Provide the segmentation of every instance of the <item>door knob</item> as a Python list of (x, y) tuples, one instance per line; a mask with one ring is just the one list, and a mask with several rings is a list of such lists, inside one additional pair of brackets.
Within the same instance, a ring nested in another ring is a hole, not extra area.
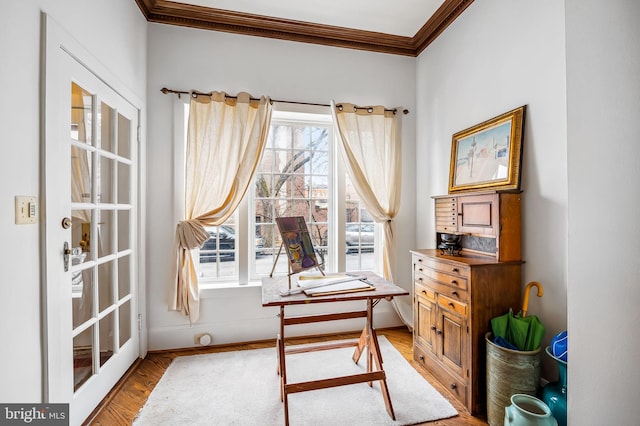
[(62, 223), (61, 224), (63, 229), (69, 229), (72, 225), (72, 221), (70, 218), (66, 217), (62, 219)]

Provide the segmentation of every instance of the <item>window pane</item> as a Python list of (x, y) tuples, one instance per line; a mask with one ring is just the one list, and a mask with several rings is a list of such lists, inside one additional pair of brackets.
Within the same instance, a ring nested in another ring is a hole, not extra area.
[(72, 239), (71, 244), (73, 249), (80, 249), (75, 251), (77, 252), (86, 253), (82, 261), (95, 260), (94, 254), (91, 250), (91, 242), (90, 240), (91, 236), (92, 214), (92, 210), (72, 210)]
[(78, 390), (78, 388), (92, 376), (94, 372), (93, 367), (93, 326), (91, 326), (75, 337), (73, 339), (73, 355), (74, 377), (74, 391)]
[(97, 235), (98, 241), (98, 256), (101, 257), (106, 256), (115, 252), (115, 245), (113, 239), (114, 212), (110, 210), (96, 210), (96, 214), (98, 231)]
[(113, 120), (113, 110), (106, 104), (104, 102), (100, 102), (100, 144), (102, 149), (113, 153), (113, 136), (112, 132)]
[(99, 321), (100, 339), (99, 337), (100, 353), (99, 362), (100, 366), (104, 365), (111, 357), (113, 355), (114, 349), (113, 335), (114, 331), (115, 315), (113, 311), (109, 313)]
[(346, 254), (346, 271), (369, 270), (375, 270), (375, 225), (372, 217), (362, 204), (359, 197), (354, 188), (348, 175), (347, 174), (346, 189), (346, 214), (345, 218), (346, 222), (345, 230)]
[[(329, 179), (328, 136), (331, 128), (302, 124), (289, 124), (273, 122), (270, 130), (269, 141), (257, 170), (255, 184), (255, 210), (254, 214), (256, 235), (262, 238), (263, 249), (259, 251), (256, 247), (256, 253), (262, 252), (261, 258), (256, 258), (255, 267), (256, 278), (270, 274), (280, 249), (281, 239), (275, 223), (275, 217), (300, 216), (305, 218), (315, 246), (323, 248), (324, 252), (319, 254), (321, 260), (327, 252), (328, 218), (328, 185)], [(286, 253), (281, 253), (277, 261), (274, 273), (288, 273)]]
[(92, 111), (93, 99), (92, 95), (76, 84), (72, 82), (72, 102), (70, 135), (73, 140), (86, 143), (88, 145), (92, 145)]
[(118, 251), (122, 251), (130, 248), (131, 231), (130, 222), (130, 210), (118, 210), (118, 248), (117, 246)]
[(131, 188), (131, 165), (122, 162), (118, 162), (118, 171), (118, 198), (117, 202), (121, 204), (129, 204), (131, 201), (131, 196), (130, 192)]
[(126, 342), (130, 340), (132, 334), (131, 325), (132, 324), (131, 317), (131, 304), (129, 300), (119, 307), (119, 347), (121, 348)]
[(118, 139), (117, 143), (118, 147), (117, 152), (120, 156), (127, 158), (131, 158), (130, 136), (131, 128), (131, 121), (122, 115), (118, 114)]
[(114, 160), (104, 157), (100, 157), (100, 169), (98, 175), (98, 192), (96, 201), (99, 203), (114, 203), (113, 194), (112, 178), (113, 174)]
[(113, 270), (114, 260), (98, 265), (98, 293), (99, 311), (101, 312), (105, 310), (114, 303), (113, 274)]
[(71, 166), (72, 170), (71, 183), (71, 201), (79, 203), (88, 203), (92, 202), (92, 177), (91, 173), (92, 167), (92, 153), (81, 148), (71, 145)]
[(237, 277), (237, 236), (235, 222), (235, 218), (233, 217), (221, 226), (206, 227), (210, 237), (204, 244), (200, 251), (200, 276), (205, 277), (219, 279), (227, 279)]
[(117, 299), (119, 300), (129, 295), (131, 291), (131, 276), (130, 255), (126, 256), (118, 259), (118, 294)]
[(93, 268), (85, 269), (78, 269), (83, 266), (75, 267), (77, 265), (81, 265), (87, 254), (85, 253), (71, 255), (72, 266), (71, 270), (72, 274), (72, 317), (74, 329), (81, 325), (92, 317), (93, 313)]

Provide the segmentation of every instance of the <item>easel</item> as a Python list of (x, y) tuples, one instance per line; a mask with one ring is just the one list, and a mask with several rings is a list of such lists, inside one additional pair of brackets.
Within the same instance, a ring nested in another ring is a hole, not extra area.
[[(274, 261), (269, 277), (272, 278), (280, 255), (282, 251), (284, 245), (284, 241), (281, 242), (279, 249)], [(287, 259), (288, 271), (287, 277), (288, 275), (288, 287), (290, 291), (292, 287), (291, 284), (291, 277), (294, 273), (291, 268), (291, 264), (289, 258)], [(327, 276), (326, 275), (320, 265), (313, 266), (318, 269), (323, 276)]]

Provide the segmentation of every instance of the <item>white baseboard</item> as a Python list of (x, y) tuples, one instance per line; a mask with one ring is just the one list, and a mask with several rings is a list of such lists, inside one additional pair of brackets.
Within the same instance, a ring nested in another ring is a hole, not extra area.
[[(212, 338), (210, 345), (218, 345), (274, 339), (279, 331), (279, 321), (277, 317), (271, 316), (266, 318), (262, 317), (237, 319), (233, 321), (214, 321), (198, 323), (191, 325), (179, 325), (149, 328), (148, 333), (149, 351), (198, 347), (203, 345), (195, 343), (195, 338), (203, 334), (209, 334)], [(356, 331), (361, 330), (364, 324), (364, 319), (345, 320), (290, 326), (286, 328), (286, 337), (307, 336)], [(375, 308), (374, 319), (374, 326), (379, 329), (401, 326), (403, 325), (390, 304), (385, 303)]]

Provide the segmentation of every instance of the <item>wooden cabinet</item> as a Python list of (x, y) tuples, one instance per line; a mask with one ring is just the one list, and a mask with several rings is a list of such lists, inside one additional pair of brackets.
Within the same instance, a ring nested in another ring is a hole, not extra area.
[(414, 359), (434, 375), (473, 414), (483, 413), (486, 399), (484, 334), (490, 330), (490, 319), (508, 312), (510, 307), (516, 309), (521, 302), (521, 262), (499, 262), (493, 257), (477, 255), (453, 256), (441, 255), (438, 250), (413, 250), (412, 254), (414, 287)]
[(472, 251), (496, 257), (499, 261), (521, 260), (521, 195), (520, 191), (508, 192), (493, 192), (454, 194), (433, 197), (435, 204), (435, 227), (437, 235), (437, 244), (441, 233), (462, 234), (462, 245), (468, 251)]
[(436, 247), (442, 243), (441, 234), (461, 234), (460, 255), (438, 249), (412, 250), (414, 292), (414, 359), (431, 373), (474, 415), (484, 413), (486, 403), (486, 352), (484, 336), (490, 329), (490, 319), (505, 314), (511, 308), (517, 311), (521, 304), (521, 218), (520, 191), (502, 192), (489, 192), (454, 194), (433, 197), (435, 204)]

